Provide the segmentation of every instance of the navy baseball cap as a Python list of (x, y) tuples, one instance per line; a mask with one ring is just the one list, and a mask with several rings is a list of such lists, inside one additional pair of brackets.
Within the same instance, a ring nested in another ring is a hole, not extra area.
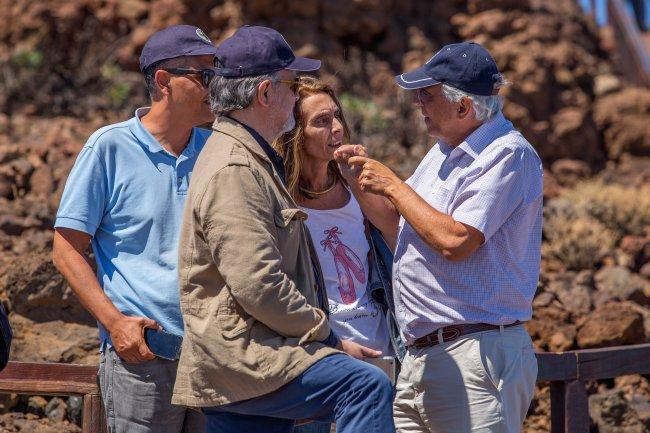
[(200, 28), (189, 25), (175, 25), (166, 28), (155, 33), (148, 39), (143, 48), (140, 57), (140, 69), (142, 73), (152, 65), (160, 61), (183, 56), (216, 55), (216, 48), (210, 39)]
[(443, 83), (471, 94), (487, 96), (496, 94), (495, 84), (499, 81), (500, 75), (495, 61), (486, 49), (479, 44), (472, 42), (463, 42), (445, 46), (439, 51), (421, 67), (413, 71), (399, 75), (395, 77), (396, 83), (401, 87), (408, 90), (413, 90)]
[(217, 56), (215, 60), (215, 71), (217, 75), (228, 77), (241, 77), (269, 73), (285, 69), (304, 72), (318, 70), (322, 63), (318, 60), (295, 56), (290, 46), (281, 34), (275, 30), (267, 27), (245, 25), (237, 30), (232, 36), (221, 43), (217, 50)]

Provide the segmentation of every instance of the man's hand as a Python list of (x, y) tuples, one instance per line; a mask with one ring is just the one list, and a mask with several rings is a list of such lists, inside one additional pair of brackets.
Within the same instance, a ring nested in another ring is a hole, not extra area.
[(403, 184), (403, 181), (392, 171), (387, 167), (379, 162), (363, 156), (353, 156), (348, 159), (348, 165), (362, 168), (357, 181), (362, 191), (379, 195), (390, 198), (391, 194), (395, 193), (396, 189)]
[(353, 342), (349, 340), (340, 340), (339, 347), (336, 349), (342, 350), (349, 355), (357, 359), (361, 359), (370, 357), (375, 358), (381, 356), (382, 352), (374, 350)]
[(144, 328), (161, 329), (159, 325), (153, 320), (142, 317), (132, 317), (123, 315), (120, 319), (116, 320), (108, 330), (110, 334), (113, 346), (117, 354), (125, 361), (129, 363), (140, 363), (154, 359), (155, 357), (146, 344), (144, 338)]
[(356, 180), (361, 171), (359, 167), (349, 165), (348, 162), (351, 157), (358, 156), (367, 157), (368, 154), (364, 146), (357, 144), (347, 144), (339, 147), (334, 153), (334, 159), (338, 164), (342, 175), (348, 183), (356, 182)]

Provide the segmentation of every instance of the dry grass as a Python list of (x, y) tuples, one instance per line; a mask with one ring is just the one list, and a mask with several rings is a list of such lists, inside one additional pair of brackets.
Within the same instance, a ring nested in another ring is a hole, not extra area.
[(605, 256), (611, 252), (622, 237), (629, 234), (642, 235), (645, 227), (650, 226), (650, 185), (638, 189), (615, 184), (606, 185), (599, 181), (589, 181), (580, 184), (562, 196), (547, 203), (545, 210), (543, 253), (548, 257), (560, 260), (568, 270), (592, 269)]
[(580, 184), (575, 188), (567, 193), (564, 198), (572, 204), (579, 215), (587, 215), (597, 220), (606, 227), (610, 229), (618, 239), (627, 234), (642, 235), (646, 226), (650, 226), (650, 185), (646, 185), (640, 188), (634, 188), (616, 184), (605, 185), (600, 181), (588, 181)]
[(560, 214), (545, 219), (544, 231), (545, 241), (542, 247), (544, 255), (561, 261), (567, 269), (575, 270), (590, 269), (612, 250), (615, 244), (615, 237), (611, 231), (597, 220), (587, 216), (577, 217), (569, 217)]

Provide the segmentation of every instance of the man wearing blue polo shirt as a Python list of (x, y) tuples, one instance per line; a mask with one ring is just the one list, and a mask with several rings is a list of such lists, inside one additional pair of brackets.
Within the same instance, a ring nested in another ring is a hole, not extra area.
[(419, 69), (396, 77), (397, 85), (412, 91), (413, 101), (422, 113), (429, 135), (437, 140), (411, 177), (405, 183), (384, 165), (368, 158), (362, 146), (340, 147), (335, 155), (365, 214), (384, 233), (393, 233), (388, 242), (394, 245), (393, 282), (396, 317), (407, 342), (408, 349), (397, 383), (393, 409), (397, 432), (476, 433), (519, 433), (533, 394), (537, 371), (537, 364), (530, 337), (521, 324), (532, 315), (532, 301), (539, 277), (542, 218), (542, 165), (534, 149), (501, 113), (502, 101), (497, 94), (504, 81), (488, 51), (474, 42), (446, 45)]
[[(82, 303), (97, 320), (101, 338), (100, 385), (110, 433), (172, 433), (204, 431), (204, 419), (200, 413), (170, 404), (178, 362), (156, 358), (144, 341), (144, 328), (162, 329), (173, 334), (183, 335), (183, 324), (180, 311), (177, 272), (177, 244), (182, 213), (193, 166), (210, 132), (195, 127), (215, 120), (208, 104), (208, 85), (214, 74), (212, 70), (216, 48), (201, 30), (193, 26), (179, 25), (156, 32), (143, 47), (140, 64), (151, 99), (151, 107), (139, 108), (131, 120), (101, 128), (91, 136), (79, 154), (67, 181), (55, 223), (53, 260)], [(91, 241), (97, 265), (97, 276), (93, 273), (85, 250)]]

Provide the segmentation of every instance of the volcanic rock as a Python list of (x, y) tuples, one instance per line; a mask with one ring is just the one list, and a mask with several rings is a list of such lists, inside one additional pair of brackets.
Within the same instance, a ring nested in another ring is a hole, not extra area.
[(637, 310), (630, 306), (623, 303), (612, 303), (611, 302), (602, 305), (595, 310), (590, 315), (579, 330), (577, 336), (577, 343), (580, 348), (591, 348), (624, 345), (645, 343), (646, 339), (643, 316)]
[(648, 432), (648, 428), (641, 422), (637, 413), (628, 403), (625, 398), (623, 391), (619, 390), (612, 390), (593, 395), (589, 397), (589, 411), (591, 416), (598, 428), (598, 433), (644, 433)]

